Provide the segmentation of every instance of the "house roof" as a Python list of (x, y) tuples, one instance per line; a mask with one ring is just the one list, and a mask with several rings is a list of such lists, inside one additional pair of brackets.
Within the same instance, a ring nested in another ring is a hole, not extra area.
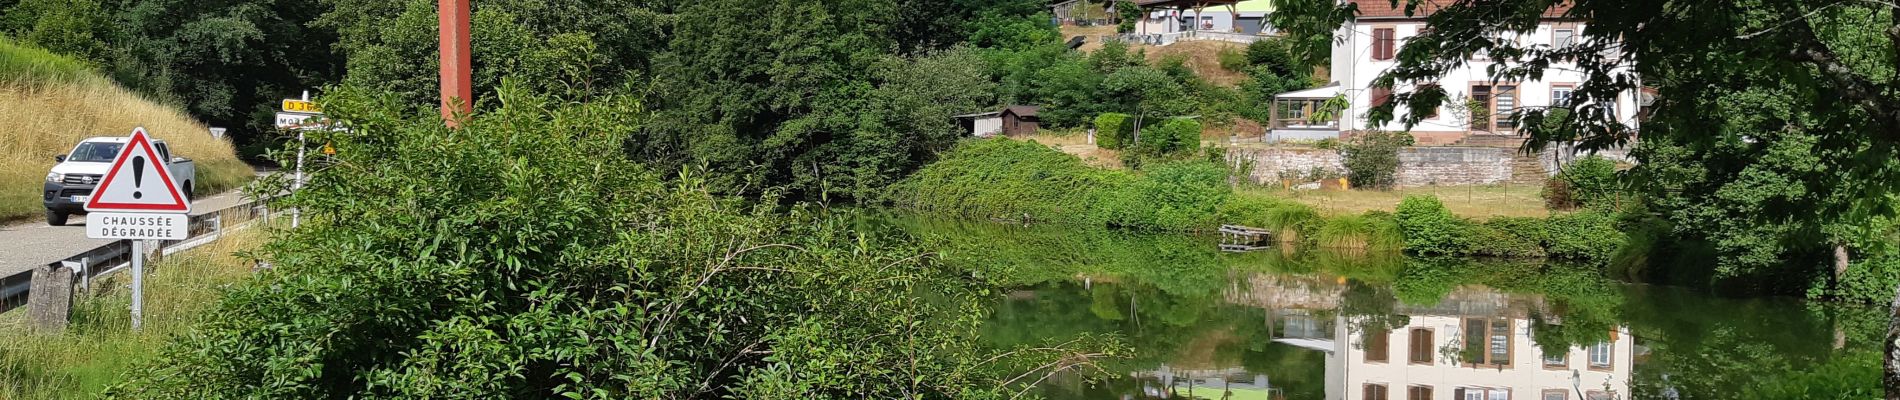
[(1335, 97), (1340, 93), (1341, 87), (1336, 82), (1327, 86), (1290, 92), (1282, 93), (1273, 96), (1277, 99), (1327, 99)]
[[(1437, 11), (1455, 4), (1458, 0), (1421, 0), (1411, 17), (1405, 14), (1407, 3), (1412, 0), (1397, 0), (1396, 8), (1393, 0), (1348, 0), (1357, 5), (1359, 19), (1391, 19), (1424, 18)], [(1563, 17), (1573, 5), (1568, 2), (1563, 2), (1552, 7), (1545, 12), (1544, 17), (1549, 18)]]
[(1022, 117), (1036, 117), (1039, 107), (1035, 106), (1019, 105), (1013, 105), (1005, 108), (1002, 112), (1007, 112)]
[(978, 118), (991, 117), (1000, 114), (1000, 111), (992, 111), (988, 112), (984, 112), (952, 116), (952, 118)]

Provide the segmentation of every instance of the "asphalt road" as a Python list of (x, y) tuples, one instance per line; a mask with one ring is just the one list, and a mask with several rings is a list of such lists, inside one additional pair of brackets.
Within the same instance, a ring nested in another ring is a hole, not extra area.
[[(105, 244), (112, 240), (87, 238), (84, 215), (75, 215), (63, 226), (49, 226), (41, 219), (35, 219), (0, 227), (0, 277), (8, 276), (59, 260)], [(192, 215), (198, 215), (214, 212), (243, 202), (243, 195), (235, 190), (226, 193), (199, 199), (193, 202)]]

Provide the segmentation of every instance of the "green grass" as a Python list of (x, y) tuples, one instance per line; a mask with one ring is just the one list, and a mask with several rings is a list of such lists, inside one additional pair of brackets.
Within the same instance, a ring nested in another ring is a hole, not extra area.
[(27, 324), (25, 309), (0, 315), (0, 399), (97, 398), (139, 362), (154, 357), (167, 339), (184, 332), (217, 301), (221, 287), (240, 281), (251, 275), (251, 263), (231, 255), (254, 247), (264, 235), (259, 228), (235, 232), (210, 245), (175, 255), (151, 265), (148, 273), (143, 331), (130, 331), (128, 274), (123, 272), (93, 283), (97, 296), (82, 293), (74, 303), (70, 329), (61, 335), (34, 334)]
[(1533, 185), (1492, 185), (1488, 186), (1445, 186), (1404, 188), (1387, 191), (1365, 190), (1284, 190), (1277, 188), (1250, 188), (1241, 190), (1242, 193), (1252, 193), (1288, 199), (1312, 206), (1326, 216), (1357, 214), (1369, 211), (1391, 211), (1405, 196), (1428, 195), (1440, 198), (1451, 211), (1458, 216), (1483, 220), (1493, 217), (1546, 217), (1551, 215), (1540, 196), (1541, 187)]
[(0, 38), (0, 82), (47, 84), (92, 83), (103, 83), (104, 79), (93, 73), (86, 64), (75, 59), (64, 57), (42, 49), (16, 44), (5, 38)]

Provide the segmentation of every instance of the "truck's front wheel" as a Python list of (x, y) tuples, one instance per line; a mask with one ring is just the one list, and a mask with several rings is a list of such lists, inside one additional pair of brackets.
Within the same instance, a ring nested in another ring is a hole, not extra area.
[(64, 226), (67, 222), (69, 215), (68, 213), (52, 210), (46, 210), (46, 220), (48, 225), (53, 226)]

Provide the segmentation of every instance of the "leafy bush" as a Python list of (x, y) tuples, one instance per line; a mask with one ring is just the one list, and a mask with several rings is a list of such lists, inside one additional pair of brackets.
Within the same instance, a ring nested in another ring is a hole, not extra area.
[(1130, 115), (1118, 113), (1103, 113), (1095, 118), (1094, 123), (1096, 131), (1096, 143), (1100, 148), (1116, 150), (1122, 148), (1124, 144), (1130, 142), (1132, 138), (1133, 121)]
[(1471, 246), (1468, 252), (1474, 255), (1505, 257), (1545, 257), (1545, 251), (1537, 237), (1541, 235), (1541, 227), (1537, 226), (1541, 221), (1526, 219), (1528, 223), (1514, 219), (1500, 219), (1505, 221), (1491, 221), (1481, 224), (1467, 226), (1468, 242)]
[(1574, 213), (1552, 217), (1546, 226), (1549, 233), (1546, 251), (1551, 257), (1594, 261), (1609, 261), (1614, 254), (1629, 241), (1626, 234), (1617, 228), (1615, 216), (1605, 212), (1593, 210), (1586, 210)]
[(1222, 165), (1203, 160), (1186, 160), (1156, 163), (1141, 173), (1097, 169), (1083, 164), (1078, 158), (1039, 144), (1001, 138), (966, 142), (911, 177), (890, 188), (885, 199), (895, 206), (932, 213), (1017, 221), (1044, 221), (1145, 230), (1192, 231), (1214, 229), (1219, 208), (1231, 194)]
[(1575, 189), (1565, 180), (1553, 178), (1545, 180), (1544, 185), (1540, 192), (1540, 197), (1545, 200), (1546, 208), (1552, 210), (1570, 210), (1575, 209), (1582, 205), (1582, 201), (1575, 193)]
[(1246, 54), (1232, 48), (1222, 48), (1217, 55), (1219, 64), (1223, 69), (1233, 72), (1243, 72), (1252, 65)]
[(1617, 176), (1615, 162), (1592, 154), (1565, 166), (1561, 172), (1547, 182), (1542, 194), (1548, 208), (1560, 210), (1574, 209), (1580, 206), (1593, 205), (1614, 199), (1618, 194)]
[(1469, 223), (1452, 214), (1435, 196), (1406, 196), (1398, 205), (1395, 212), (1395, 218), (1405, 243), (1405, 250), (1421, 255), (1464, 255), (1470, 248)]
[(1226, 182), (1227, 172), (1217, 164), (1190, 161), (1161, 163), (1147, 168), (1143, 179), (1137, 180), (1129, 189), (1109, 195), (1117, 199), (1105, 203), (1112, 206), (1104, 210), (1108, 226), (1182, 231), (1207, 229), (1220, 224), (1215, 220), (1217, 208), (1232, 194)]
[(1194, 119), (1186, 118), (1172, 118), (1162, 123), (1144, 130), (1137, 140), (1136, 147), (1139, 153), (1145, 155), (1166, 157), (1179, 155), (1194, 151), (1199, 150), (1202, 126), (1200, 122)]
[[(1844, 301), (1873, 304), (1882, 304), (1893, 300), (1893, 288), (1900, 283), (1900, 255), (1890, 254), (1884, 254), (1853, 261), (1835, 289), (1831, 293), (1830, 297)], [(1819, 287), (1826, 279), (1816, 279)], [(1810, 294), (1810, 297), (1822, 297)]]
[(756, 205), (711, 194), (698, 176), (684, 171), (672, 182), (626, 159), (621, 146), (644, 114), (629, 96), (575, 104), (524, 96), (519, 88), (503, 83), (500, 107), (448, 130), (430, 113), (404, 118), (403, 101), (334, 92), (326, 109), (361, 132), (329, 135), (338, 155), (286, 201), (303, 211), (305, 224), (269, 244), (263, 254), (277, 266), (230, 290), (194, 334), (181, 336), (112, 396), (172, 398), (520, 397), (673, 398), (899, 397), (923, 392), (929, 397), (993, 396), (1003, 376), (981, 362), (989, 353), (964, 340), (975, 330), (975, 289), (903, 243), (868, 244), (845, 223), (824, 219), (803, 206), (780, 214), (772, 202)]
[(1293, 63), (1289, 49), (1284, 41), (1276, 38), (1269, 38), (1251, 43), (1246, 47), (1244, 58), (1248, 66), (1265, 66), (1274, 74), (1284, 76), (1297, 74), (1299, 68)]
[(1395, 186), (1397, 179), (1397, 169), (1399, 165), (1398, 150), (1414, 144), (1414, 138), (1406, 132), (1366, 131), (1358, 134), (1340, 144), (1339, 151), (1342, 157), (1342, 162), (1348, 171), (1348, 178), (1354, 187), (1359, 187), (1385, 190)]

